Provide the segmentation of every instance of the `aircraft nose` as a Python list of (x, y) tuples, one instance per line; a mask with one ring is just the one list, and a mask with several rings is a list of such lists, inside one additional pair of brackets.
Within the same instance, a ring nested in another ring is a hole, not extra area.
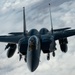
[(30, 62), (29, 67), (30, 71), (33, 72), (37, 69), (39, 62), (39, 60), (35, 60), (35, 61)]
[(30, 69), (31, 72), (34, 72), (36, 69), (32, 66)]
[(39, 64), (39, 60), (38, 55), (36, 51), (30, 51), (32, 52), (28, 52), (27, 59), (27, 64), (30, 71), (33, 72), (36, 70)]

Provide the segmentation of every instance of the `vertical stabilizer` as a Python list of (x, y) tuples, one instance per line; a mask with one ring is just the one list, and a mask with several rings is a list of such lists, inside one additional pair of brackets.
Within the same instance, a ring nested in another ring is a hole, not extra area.
[(26, 34), (26, 24), (25, 13), (25, 7), (23, 7), (23, 30), (25, 36)]
[(51, 31), (53, 34), (53, 25), (52, 20), (51, 9), (51, 4), (49, 2), (49, 8), (50, 14), (51, 26)]

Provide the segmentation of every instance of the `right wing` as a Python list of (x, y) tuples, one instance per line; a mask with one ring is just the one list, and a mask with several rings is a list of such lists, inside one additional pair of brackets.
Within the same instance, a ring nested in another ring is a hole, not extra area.
[[(57, 40), (59, 40), (65, 38), (70, 37), (74, 35), (75, 35), (75, 29), (71, 29), (73, 30), (69, 30), (59, 31), (53, 33), (54, 37), (55, 42)], [(49, 33), (45, 35), (41, 35), (40, 39), (41, 37), (41, 42), (44, 43), (42, 42), (52, 41), (49, 39), (53, 36), (51, 35), (53, 34)]]
[(68, 30), (56, 32), (55, 31), (54, 36), (55, 40), (57, 40), (69, 37), (75, 35), (75, 29), (71, 29), (73, 30)]

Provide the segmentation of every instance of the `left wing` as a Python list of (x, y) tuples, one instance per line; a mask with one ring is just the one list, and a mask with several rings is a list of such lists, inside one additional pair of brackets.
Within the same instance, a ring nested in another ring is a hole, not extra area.
[(23, 36), (22, 35), (18, 36), (12, 36), (8, 35), (10, 36), (0, 36), (0, 42), (13, 43), (18, 43), (18, 42)]

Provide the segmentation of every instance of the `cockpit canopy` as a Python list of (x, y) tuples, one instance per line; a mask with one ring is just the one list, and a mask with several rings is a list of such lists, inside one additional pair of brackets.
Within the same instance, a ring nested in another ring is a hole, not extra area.
[(35, 50), (37, 50), (38, 45), (38, 41), (39, 41), (37, 36), (33, 35), (35, 36), (31, 36), (28, 41), (28, 47), (30, 51)]
[(44, 28), (42, 28), (39, 32), (39, 34), (43, 35), (48, 33), (50, 31), (48, 29)]
[(35, 35), (39, 33), (38, 30), (34, 29), (31, 29), (28, 34), (30, 36)]

